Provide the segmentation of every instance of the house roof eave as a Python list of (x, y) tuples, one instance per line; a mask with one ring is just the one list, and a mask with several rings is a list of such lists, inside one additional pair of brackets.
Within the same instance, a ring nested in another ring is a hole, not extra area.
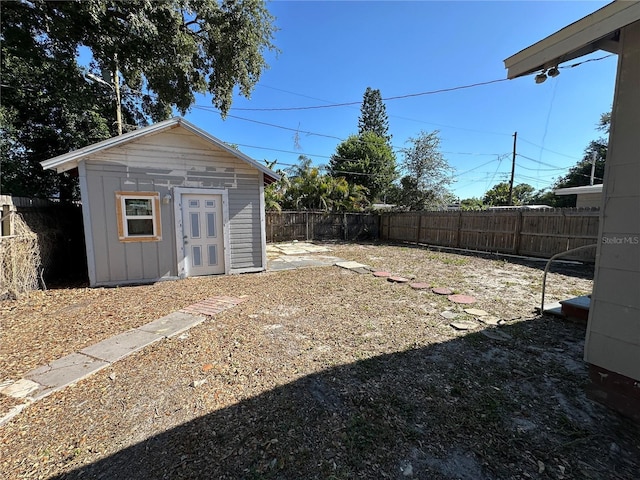
[(597, 185), (592, 185), (572, 187), (561, 188), (553, 190), (554, 195), (565, 195), (582, 194), (586, 194), (601, 193), (603, 189), (603, 184), (595, 184)]
[(507, 78), (512, 79), (545, 69), (599, 50), (604, 50), (614, 53), (618, 52), (618, 39), (619, 29), (636, 21), (640, 20), (640, 1), (615, 1), (567, 26), (553, 34), (511, 56), (504, 61), (507, 72)]

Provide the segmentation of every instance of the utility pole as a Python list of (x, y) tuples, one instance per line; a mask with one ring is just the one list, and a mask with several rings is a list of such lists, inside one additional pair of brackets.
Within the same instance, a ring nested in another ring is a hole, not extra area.
[(517, 130), (513, 135), (514, 139), (513, 143), (512, 164), (511, 175), (510, 179), (509, 188), (508, 205), (511, 206), (513, 205), (513, 191), (514, 177), (516, 161), (516, 152), (517, 134)]
[(590, 175), (590, 185), (593, 185), (594, 183), (595, 167), (596, 161), (596, 157), (597, 155), (595, 151), (593, 151), (592, 154), (591, 174)]
[(122, 124), (121, 103), (120, 88), (119, 83), (118, 64), (117, 55), (118, 54), (114, 53), (114, 58), (115, 62), (114, 73), (113, 77), (114, 77), (113, 83), (114, 87), (114, 91), (116, 99), (116, 119), (117, 125), (118, 135), (122, 135)]

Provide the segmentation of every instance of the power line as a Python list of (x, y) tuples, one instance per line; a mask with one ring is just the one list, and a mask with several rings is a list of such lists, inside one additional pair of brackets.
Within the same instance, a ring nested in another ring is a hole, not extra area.
[(519, 140), (524, 141), (524, 142), (539, 148), (542, 150), (572, 159), (579, 160), (580, 160), (580, 158), (569, 155), (559, 152), (552, 150), (537, 144), (521, 137), (519, 137)]
[[(503, 78), (494, 80), (459, 86), (435, 90), (382, 98), (382, 101), (389, 101), (436, 94), (466, 89), (507, 81), (507, 78)], [(246, 111), (285, 111), (306, 110), (331, 108), (358, 105), (362, 104), (362, 100), (350, 102), (336, 103), (325, 105), (321, 105), (298, 107), (280, 107), (248, 108), (232, 108), (229, 110)]]

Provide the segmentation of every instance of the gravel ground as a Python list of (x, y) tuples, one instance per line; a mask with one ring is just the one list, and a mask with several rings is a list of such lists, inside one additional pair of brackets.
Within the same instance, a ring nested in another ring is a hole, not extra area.
[[(332, 479), (362, 478), (495, 479), (503, 478), (606, 479), (636, 479), (640, 470), (640, 429), (584, 396), (587, 375), (582, 353), (585, 327), (532, 313), (539, 304), (543, 263), (436, 252), (414, 247), (342, 244), (330, 246), (332, 255), (476, 297), (474, 308), (486, 310), (499, 326), (484, 324), (445, 297), (335, 267), (312, 268), (236, 276), (196, 278), (147, 286), (106, 289), (67, 288), (33, 293), (29, 298), (0, 303), (2, 362), (0, 380), (16, 380), (31, 369), (103, 339), (214, 295), (249, 296), (245, 302), (212, 318), (183, 335), (154, 344), (83, 381), (34, 404), (0, 428), (1, 478), (223, 478)], [(591, 292), (592, 268), (565, 265), (548, 276), (547, 302)], [(446, 311), (476, 325), (471, 331), (455, 330), (441, 314)]]

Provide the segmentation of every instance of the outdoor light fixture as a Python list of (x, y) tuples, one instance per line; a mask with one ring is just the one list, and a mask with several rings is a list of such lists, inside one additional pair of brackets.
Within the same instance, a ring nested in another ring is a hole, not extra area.
[(550, 77), (556, 77), (560, 74), (559, 70), (557, 66), (553, 66), (555, 67), (551, 67), (547, 72), (547, 75)]
[(163, 197), (162, 202), (162, 203), (166, 205), (169, 204), (172, 198), (173, 197), (169, 194), (167, 194)]
[(536, 84), (540, 84), (544, 82), (547, 78), (547, 76), (545, 72), (543, 71), (535, 76), (535, 80)]

